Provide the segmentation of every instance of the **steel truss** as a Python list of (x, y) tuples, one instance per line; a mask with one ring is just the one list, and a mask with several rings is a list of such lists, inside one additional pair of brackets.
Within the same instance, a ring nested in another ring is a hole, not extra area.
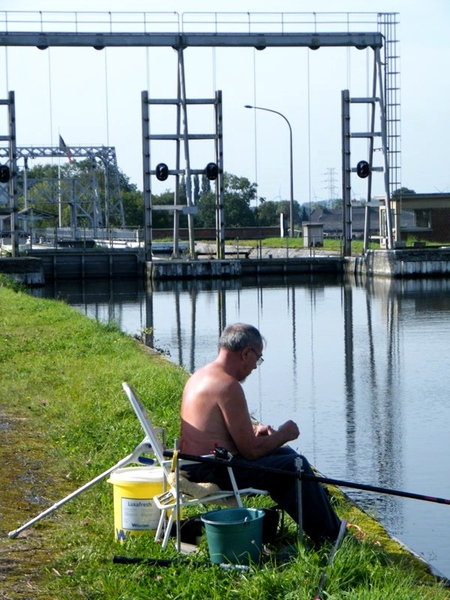
[[(71, 146), (68, 150), (71, 160), (78, 158), (91, 160), (90, 178), (63, 177), (46, 180), (47, 186), (41, 186), (40, 191), (43, 201), (71, 207), (70, 220), (70, 225), (74, 230), (82, 224), (95, 230), (99, 228), (109, 228), (111, 220), (115, 220), (118, 226), (125, 227), (125, 222), (123, 205), (120, 186), (120, 179), (115, 148), (104, 146)], [(44, 182), (43, 180), (29, 179), (27, 175), (29, 164), (29, 159), (46, 158), (68, 158), (67, 152), (56, 146), (16, 147), (16, 162), (20, 159), (24, 159), (24, 169), (17, 174), (17, 196), (24, 198), (24, 209), (28, 207), (28, 194), (33, 185)], [(0, 147), (0, 163), (9, 161), (9, 149)], [(102, 202), (99, 191), (99, 177), (104, 177), (104, 197)], [(62, 226), (60, 214), (59, 226)]]

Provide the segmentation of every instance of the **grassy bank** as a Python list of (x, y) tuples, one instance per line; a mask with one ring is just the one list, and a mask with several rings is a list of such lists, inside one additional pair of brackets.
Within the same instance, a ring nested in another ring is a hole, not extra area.
[[(150, 535), (143, 535), (121, 545), (114, 541), (113, 526), (112, 486), (103, 481), (11, 541), (6, 535), (131, 452), (144, 435), (121, 389), (121, 381), (128, 381), (135, 387), (156, 423), (167, 428), (169, 444), (178, 435), (180, 394), (187, 374), (115, 328), (92, 321), (60, 302), (36, 299), (0, 285), (0, 369), (1, 373), (0, 418), (2, 437), (0, 461), (1, 488), (0, 575), (0, 597), (7, 599), (110, 599), (119, 600), (231, 598), (248, 599), (313, 599), (330, 551), (317, 553), (300, 546), (296, 559), (279, 566), (273, 560), (247, 573), (224, 571), (209, 564), (206, 543), (202, 541), (201, 552), (193, 558), (192, 568), (174, 563), (169, 569), (140, 565), (113, 565), (112, 556), (118, 554), (133, 557), (177, 557), (172, 547), (163, 552)], [(449, 592), (437, 585), (423, 566), (390, 540), (378, 525), (351, 507), (337, 494), (337, 510), (365, 533), (364, 543), (356, 544), (346, 538), (328, 573), (325, 598), (397, 599), (449, 598)], [(295, 541), (295, 528), (289, 523), (286, 543)]]

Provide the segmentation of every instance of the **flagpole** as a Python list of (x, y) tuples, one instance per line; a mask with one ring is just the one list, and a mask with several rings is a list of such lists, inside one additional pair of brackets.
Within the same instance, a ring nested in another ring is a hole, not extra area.
[(58, 156), (58, 225), (60, 229), (62, 226), (62, 214), (61, 195), (61, 177), (60, 160), (60, 156)]
[[(59, 220), (59, 227), (62, 228), (62, 217), (61, 182), (60, 157), (58, 154), (59, 161), (58, 159), (58, 188)], [(58, 131), (59, 135), (59, 150), (63, 151), (66, 155), (70, 164), (72, 161), (72, 154), (70, 148), (66, 144), (63, 139), (60, 133)]]

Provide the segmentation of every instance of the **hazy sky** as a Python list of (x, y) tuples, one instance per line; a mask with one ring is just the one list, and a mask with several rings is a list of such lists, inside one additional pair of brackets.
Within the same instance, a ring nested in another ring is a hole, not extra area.
[[(322, 49), (314, 51), (303, 48), (254, 50), (241, 48), (191, 49), (185, 51), (188, 98), (212, 98), (217, 88), (223, 92), (225, 170), (257, 182), (259, 195), (271, 200), (289, 198), (289, 139), (287, 124), (277, 115), (244, 109), (246, 103), (280, 111), (292, 124), (294, 144), (294, 197), (301, 202), (341, 196), (341, 90), (349, 88), (351, 96), (367, 96), (370, 92), (372, 50)], [(111, 145), (116, 147), (118, 165), (142, 190), (141, 123), (141, 90), (148, 89), (152, 98), (172, 98), (176, 96), (177, 67), (176, 54), (172, 49), (107, 49), (100, 52), (93, 49), (54, 48), (44, 51), (33, 48), (0, 47), (0, 96), (5, 98), (9, 89), (15, 91), (18, 146), (57, 145), (60, 133), (68, 145)], [(0, 30), (4, 28), (6, 10), (9, 21), (14, 20), (13, 11), (43, 11), (82, 11), (115, 12), (167, 12), (170, 19), (175, 18), (173, 13), (200, 12), (272, 13), (327, 12), (399, 12), (397, 33), (400, 57), (402, 160), (402, 185), (420, 192), (450, 191), (450, 80), (449, 74), (450, 54), (450, 0), (430, 0), (426, 3), (408, 0), (343, 0), (338, 3), (334, 0), (146, 0), (0, 0)], [(213, 109), (203, 106), (189, 112), (189, 129), (196, 133), (213, 133)], [(174, 110), (151, 108), (152, 132), (173, 133), (176, 126)], [(212, 142), (191, 142), (191, 167), (197, 169), (214, 159)], [(152, 144), (152, 167), (162, 161), (175, 168), (175, 142)], [(352, 166), (367, 157), (366, 146), (352, 142)], [(365, 197), (365, 184), (353, 175), (352, 185), (355, 198)], [(368, 116), (352, 108), (352, 126), (364, 124)], [(374, 193), (382, 192), (382, 175), (374, 174)], [(163, 186), (154, 184), (154, 192), (172, 187), (170, 178)]]

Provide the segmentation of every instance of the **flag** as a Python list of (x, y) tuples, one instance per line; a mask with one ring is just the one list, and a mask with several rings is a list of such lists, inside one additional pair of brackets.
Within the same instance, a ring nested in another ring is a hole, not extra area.
[(59, 135), (59, 149), (65, 153), (67, 155), (69, 162), (72, 162), (72, 154), (70, 149), (66, 144), (63, 139), (61, 135)]

